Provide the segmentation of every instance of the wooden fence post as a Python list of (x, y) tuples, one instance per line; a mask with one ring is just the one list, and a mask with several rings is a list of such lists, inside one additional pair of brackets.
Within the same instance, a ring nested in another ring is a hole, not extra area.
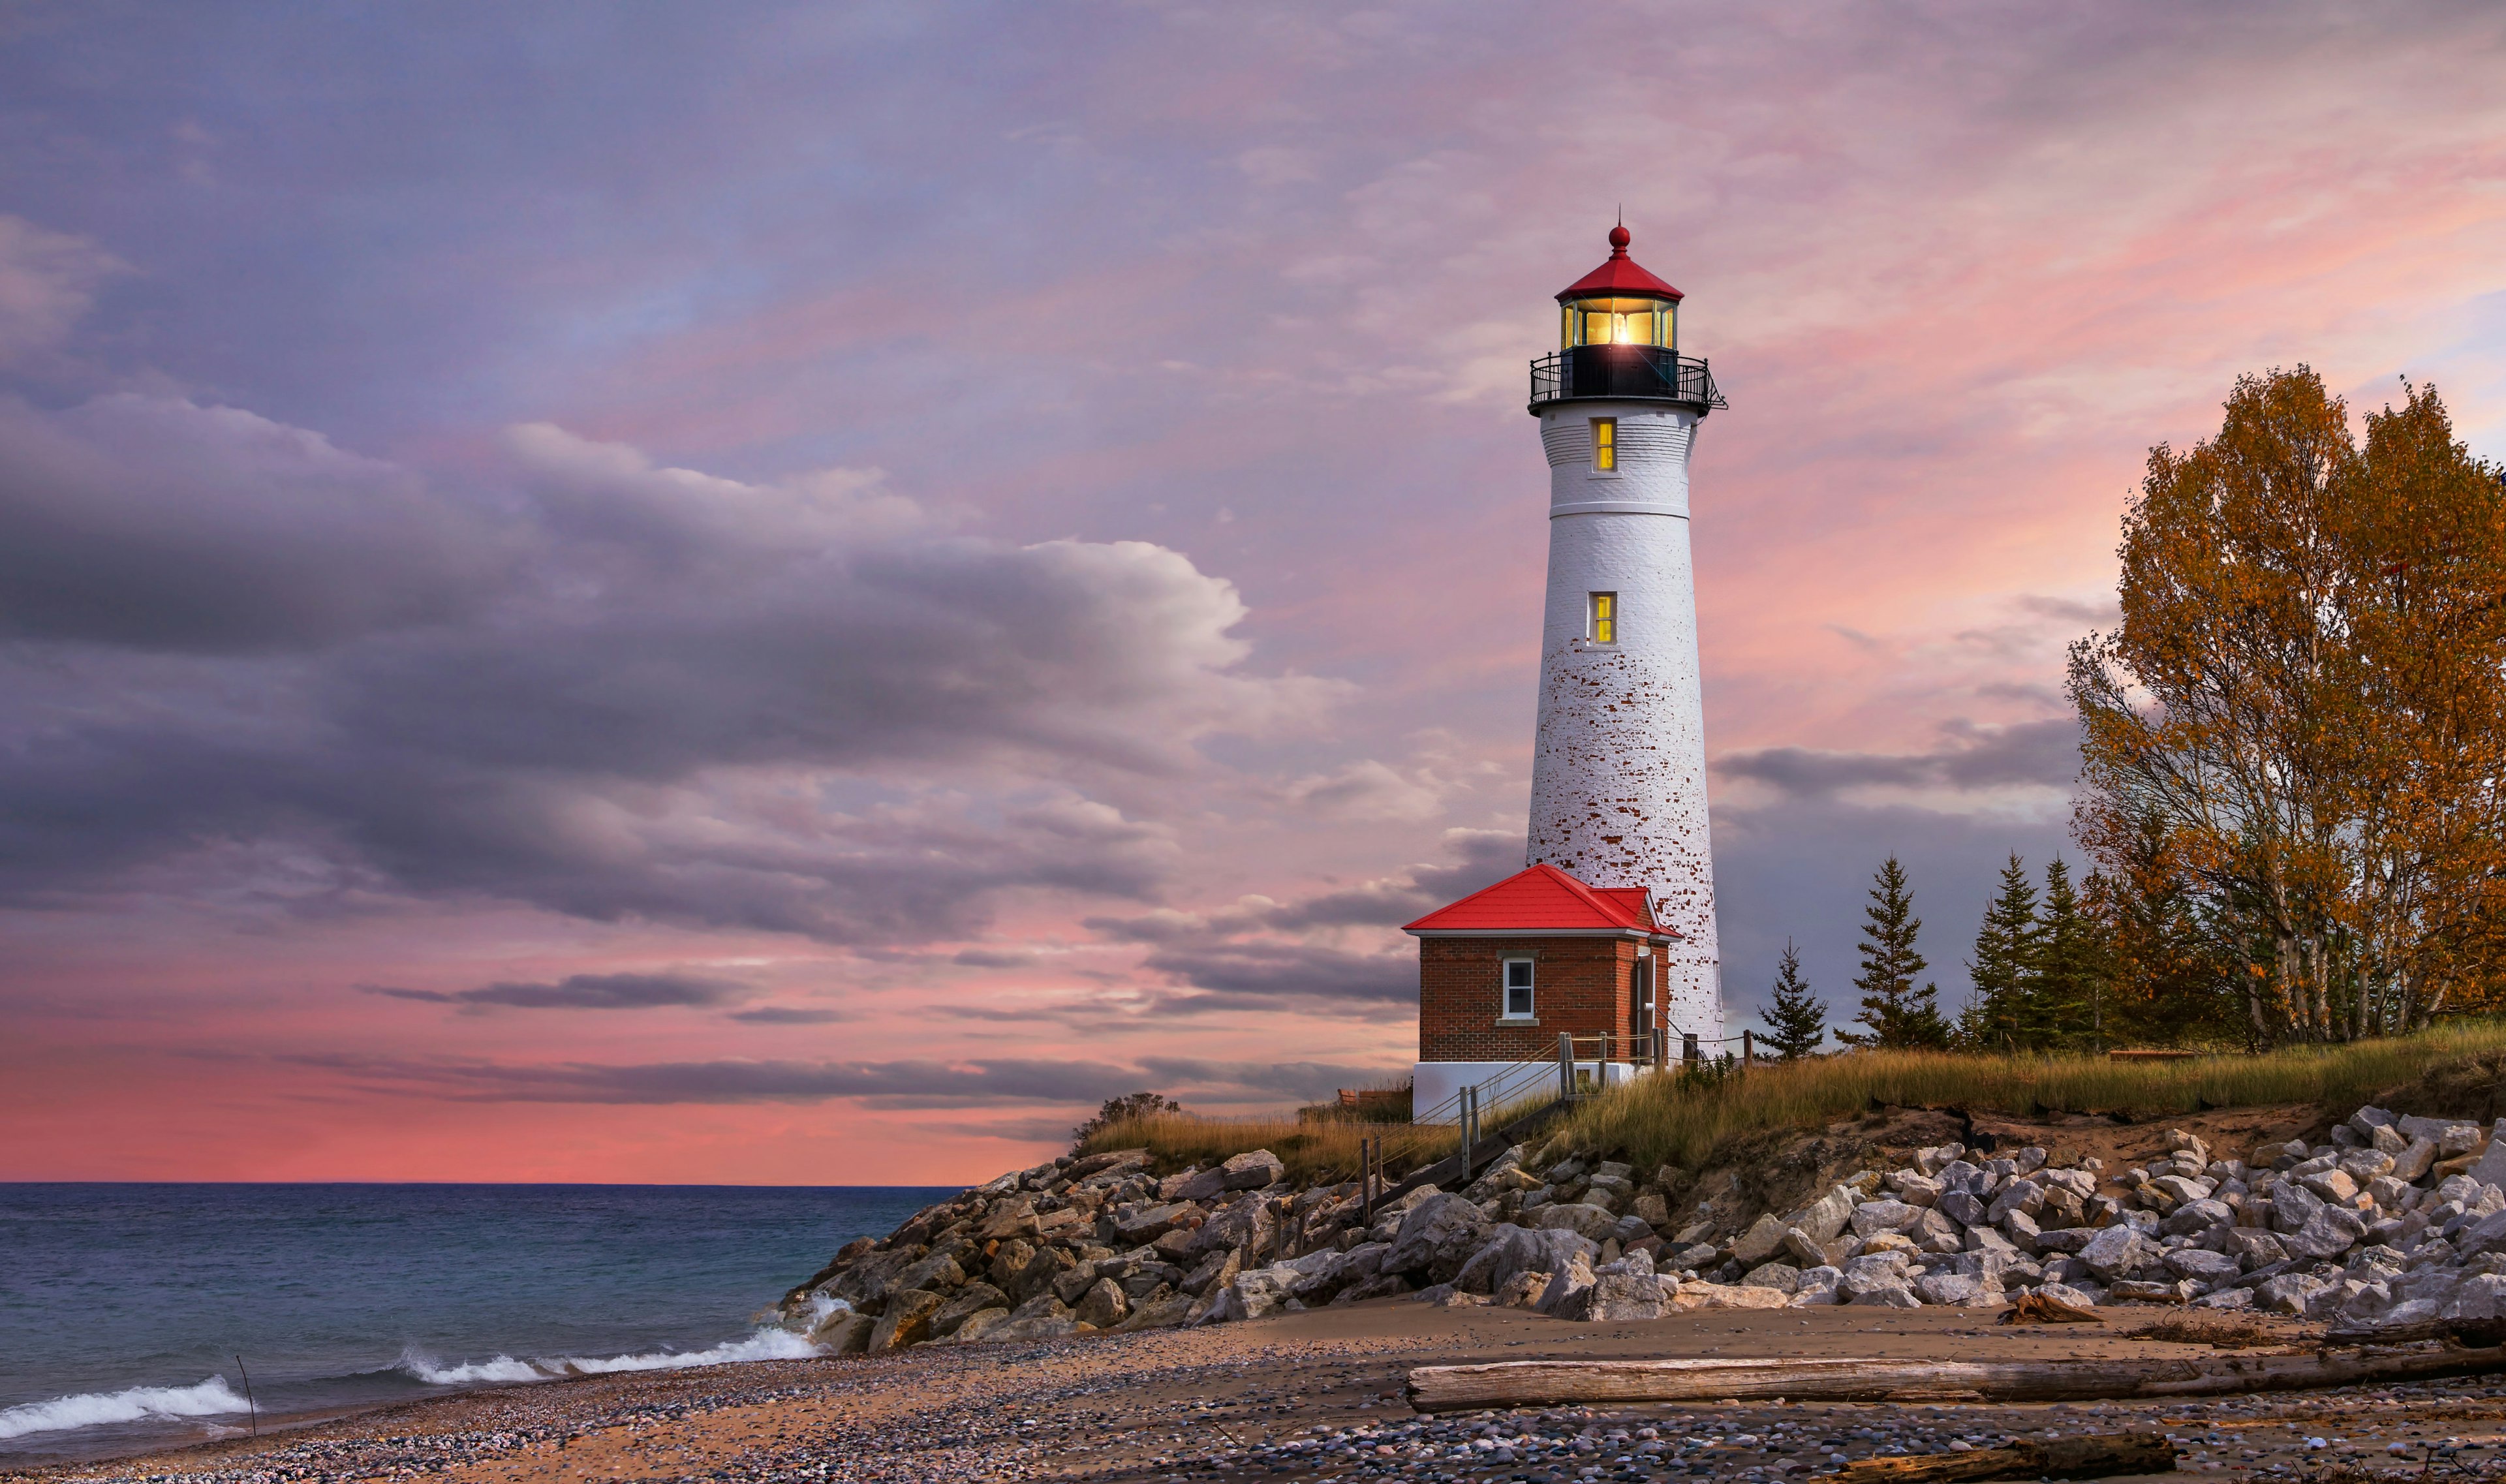
[(1742, 1066), (1744, 1072), (1754, 1066), (1754, 1032), (1744, 1029), (1742, 1036), (1743, 1051)]

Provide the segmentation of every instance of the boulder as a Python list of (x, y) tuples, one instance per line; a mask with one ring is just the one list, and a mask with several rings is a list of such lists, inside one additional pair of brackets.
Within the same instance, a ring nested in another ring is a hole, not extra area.
[(973, 1235), (973, 1240), (979, 1244), (1036, 1234), (1038, 1227), (1038, 1218), (1032, 1201), (1022, 1196), (1006, 1199), (993, 1206)]
[(2001, 1219), (2002, 1231), (2012, 1246), (2019, 1251), (2032, 1253), (2041, 1250), (2043, 1234), (2032, 1217), (2022, 1209), (2014, 1208), (2005, 1213)]
[(1180, 1285), (1183, 1292), (1193, 1295), (1200, 1295), (1228, 1285), (1241, 1270), (1241, 1254), (1232, 1249), (1222, 1249), (1209, 1253), (1185, 1277)]
[(1485, 1245), (1492, 1227), (1488, 1217), (1475, 1205), (1459, 1194), (1438, 1194), (1413, 1208), (1403, 1216), (1396, 1235), (1379, 1263), (1381, 1273), (1425, 1274), (1429, 1284), (1451, 1282), (1471, 1256)]
[(1489, 1241), (1466, 1262), (1452, 1280), (1457, 1287), (1470, 1292), (1497, 1292), (1519, 1274), (1525, 1272), (1553, 1273), (1579, 1257), (1591, 1264), (1598, 1261), (1598, 1245), (1571, 1230), (1560, 1228), (1530, 1230), (1508, 1223), (1492, 1228)]
[(950, 1299), (931, 1318), (931, 1333), (936, 1336), (951, 1335), (971, 1316), (987, 1308), (999, 1307), (1006, 1316), (1009, 1307), (1006, 1294), (991, 1285), (978, 1282), (969, 1285)]
[(1547, 1271), (1526, 1271), (1516, 1272), (1494, 1290), (1493, 1302), (1499, 1305), (1522, 1309), (1533, 1308), (1548, 1286), (1553, 1275)]
[(2471, 1222), (2450, 1239), (2458, 1256), (2463, 1260), (2506, 1247), (2506, 1211), (2499, 1211)]
[(2178, 1278), (2194, 1280), (2215, 1286), (2235, 1281), (2242, 1272), (2238, 1258), (2224, 1253), (2187, 1246), (2168, 1252), (2162, 1259), (2166, 1267)]
[(993, 1307), (976, 1311), (958, 1323), (948, 1337), (949, 1343), (971, 1343), (988, 1337), (1009, 1319), (1010, 1312), (1007, 1308)]
[(2304, 1317), (2317, 1295), (2332, 1289), (2331, 1285), (2309, 1274), (2293, 1272), (2278, 1275), (2263, 1283), (2254, 1290), (2256, 1306), (2274, 1313)]
[(2217, 1226), (2233, 1226), (2236, 1212), (2222, 1201), (2208, 1198), (2197, 1198), (2182, 1205), (2161, 1222), (2160, 1231), (2165, 1235), (2198, 1235)]
[(2274, 1187), (2271, 1200), (2271, 1224), (2274, 1230), (2285, 1233), (2299, 1230), (2321, 1210), (2326, 1203), (2302, 1184), (2283, 1181)]
[(2318, 1259), (2332, 1258), (2346, 1252), (2365, 1234), (2365, 1223), (2354, 1211), (2335, 1206), (2324, 1206), (2297, 1232), (2281, 1234), (2279, 1241), (2292, 1257)]
[(2506, 1185), (2506, 1139), (2497, 1138), (2498, 1133), (2506, 1130), (2506, 1117), (2497, 1120), (2484, 1150), (2464, 1173), (2474, 1181), (2483, 1185)]
[(889, 1296), (883, 1312), (865, 1346), (867, 1354), (879, 1354), (918, 1343), (930, 1336), (932, 1319), (946, 1304), (939, 1293), (918, 1289), (903, 1289)]
[(1116, 1327), (1125, 1333), (1144, 1329), (1169, 1327), (1183, 1323), (1189, 1316), (1195, 1300), (1184, 1294), (1172, 1294), (1136, 1305), (1132, 1313)]
[(2474, 1275), (2463, 1280), (2442, 1303), (2441, 1317), (2450, 1321), (2487, 1321), (2506, 1320), (2506, 1275), (2490, 1273)]
[(2074, 1308), (2093, 1309), (2096, 1306), (2096, 1295), (2073, 1285), (2058, 1282), (2048, 1282), (2036, 1287), (2037, 1292), (2051, 1299)]
[(1558, 1318), (1595, 1322), (1659, 1319), (1671, 1312), (1675, 1296), (1683, 1289), (1677, 1281), (1647, 1274), (1609, 1274), (1596, 1277), (1593, 1285), (1576, 1295), (1557, 1312)]
[(1262, 1189), (1277, 1182), (1284, 1176), (1284, 1164), (1269, 1149), (1259, 1149), (1229, 1157), (1219, 1168), (1224, 1179), (1223, 1188), (1228, 1191), (1242, 1191)]
[(1411, 1284), (1398, 1274), (1378, 1274), (1342, 1289), (1331, 1301), (1333, 1306), (1343, 1306), (1376, 1299), (1401, 1295), (1411, 1291)]
[(2118, 1225), (2097, 1230), (2077, 1255), (2099, 1280), (2110, 1284), (2137, 1266), (2142, 1257), (2143, 1244), (2136, 1230), (2129, 1226)]
[(1126, 1248), (1135, 1248), (1153, 1243), (1201, 1214), (1199, 1206), (1188, 1202), (1144, 1205), (1116, 1215), (1114, 1222), (1115, 1235)]
[(940, 1291), (960, 1287), (966, 1281), (966, 1276), (952, 1256), (947, 1253), (934, 1253), (910, 1266), (899, 1275), (895, 1283), (896, 1288)]
[(922, 1248), (915, 1246), (875, 1253), (859, 1261), (821, 1286), (821, 1290), (859, 1309), (875, 1312), (898, 1285), (897, 1279), (925, 1255)]
[(1743, 1275), (1741, 1285), (1774, 1287), (1790, 1294), (1798, 1291), (1802, 1285), (1801, 1269), (1779, 1262), (1768, 1262)]
[(1535, 1218), (1541, 1228), (1569, 1230), (1595, 1242), (1611, 1236), (1617, 1223), (1617, 1216), (1602, 1208), (1582, 1203), (1561, 1203), (1540, 1208)]
[(865, 1350), (877, 1323), (877, 1320), (845, 1307), (834, 1311), (815, 1322), (807, 1338), (828, 1354), (857, 1353)]
[(1953, 1272), (1932, 1275), (1916, 1280), (1914, 1285), (1915, 1293), (1925, 1305), (1963, 1306), (2002, 1302), (2003, 1294), (1997, 1284), (1988, 1287), (1981, 1276)]
[(1987, 1203), (1980, 1197), (1961, 1188), (1943, 1191), (1934, 1208), (1963, 1227), (1974, 1227), (1986, 1224)]
[(1595, 1277), (1589, 1263), (1579, 1257), (1566, 1264), (1551, 1275), (1551, 1280), (1534, 1305), (1536, 1312), (1554, 1316), (1572, 1305), (1580, 1302), (1580, 1295), (1594, 1283)]
[(1202, 1253), (1226, 1247), (1248, 1251), (1262, 1249), (1271, 1243), (1275, 1232), (1275, 1221), (1268, 1200), (1257, 1193), (1246, 1193), (1212, 1213), (1199, 1230), (1194, 1249)]
[(1128, 1297), (1110, 1278), (1097, 1278), (1074, 1307), (1074, 1316), (1079, 1321), (1100, 1329), (1111, 1328), (1129, 1315)]
[(1729, 1285), (1698, 1283), (1680, 1285), (1671, 1299), (1672, 1312), (1687, 1312), (1700, 1309), (1779, 1309), (1791, 1306), (1794, 1295), (1779, 1288), (1739, 1285)]
[(1920, 1219), (1924, 1209), (1895, 1200), (1862, 1202), (1855, 1209), (1850, 1219), (1852, 1231), (1866, 1240), (1881, 1232), (1901, 1232)]
[(1289, 1284), (1295, 1274), (1275, 1269), (1265, 1268), (1239, 1273), (1227, 1286), (1207, 1318), (1214, 1322), (1229, 1322), (1260, 1318), (1275, 1312), (1290, 1299)]
[(1074, 1183), (1100, 1175), (1117, 1175), (1145, 1170), (1150, 1162), (1150, 1152), (1144, 1147), (1099, 1153), (1079, 1158), (1062, 1174)]
[(1035, 1254), (1035, 1248), (1025, 1241), (1014, 1239), (1001, 1243), (994, 1250), (987, 1268), (987, 1275), (994, 1284), (1006, 1290), (1015, 1289), (1020, 1276)]
[(1761, 1215), (1734, 1244), (1733, 1259), (1747, 1267), (1754, 1267), (1769, 1260), (1782, 1250), (1788, 1226), (1773, 1214)]
[(1836, 1185), (1819, 1199), (1786, 1216), (1783, 1223), (1788, 1228), (1797, 1228), (1806, 1233), (1814, 1249), (1834, 1241), (1846, 1227), (1858, 1203), (1858, 1197), (1849, 1186)]

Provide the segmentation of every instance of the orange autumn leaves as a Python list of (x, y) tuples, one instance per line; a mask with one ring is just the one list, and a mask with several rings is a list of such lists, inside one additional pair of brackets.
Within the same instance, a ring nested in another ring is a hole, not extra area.
[(2074, 825), (2096, 859), (2117, 934), (2114, 989), (2122, 998), (2172, 996), (2203, 985), (2215, 1015), (2256, 1041), (2355, 1039), (2506, 1001), (2506, 489), (2498, 467), (2467, 453), (2433, 387), (2409, 387), (2403, 405), (2366, 415), (2364, 444), (2353, 437), (2348, 409), (2305, 367), (2238, 380), (2218, 435), (2187, 452), (2157, 447), (2123, 532), (2120, 628), (2073, 647), (2067, 688), (2083, 721), (2084, 768)]

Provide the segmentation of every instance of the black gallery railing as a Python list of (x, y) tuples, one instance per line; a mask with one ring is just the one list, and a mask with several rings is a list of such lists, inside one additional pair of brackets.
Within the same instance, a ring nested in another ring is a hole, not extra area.
[(1570, 347), (1531, 361), (1531, 405), (1575, 398), (1616, 398), (1675, 401), (1711, 409), (1728, 408), (1703, 359), (1680, 356), (1664, 347), (1635, 344), (1605, 344)]

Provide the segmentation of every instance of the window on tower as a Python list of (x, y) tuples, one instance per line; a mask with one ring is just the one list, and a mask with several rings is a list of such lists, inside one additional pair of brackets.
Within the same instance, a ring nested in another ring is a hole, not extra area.
[(1501, 1018), (1509, 1020), (1528, 1020), (1534, 1017), (1534, 960), (1527, 958), (1510, 958), (1503, 960), (1503, 991)]
[(1597, 471), (1614, 471), (1616, 466), (1615, 453), (1616, 419), (1612, 417), (1592, 418), (1593, 456), (1593, 468)]
[(1602, 644), (1615, 643), (1619, 617), (1617, 595), (1613, 593), (1593, 593), (1589, 595), (1588, 636), (1592, 642)]

